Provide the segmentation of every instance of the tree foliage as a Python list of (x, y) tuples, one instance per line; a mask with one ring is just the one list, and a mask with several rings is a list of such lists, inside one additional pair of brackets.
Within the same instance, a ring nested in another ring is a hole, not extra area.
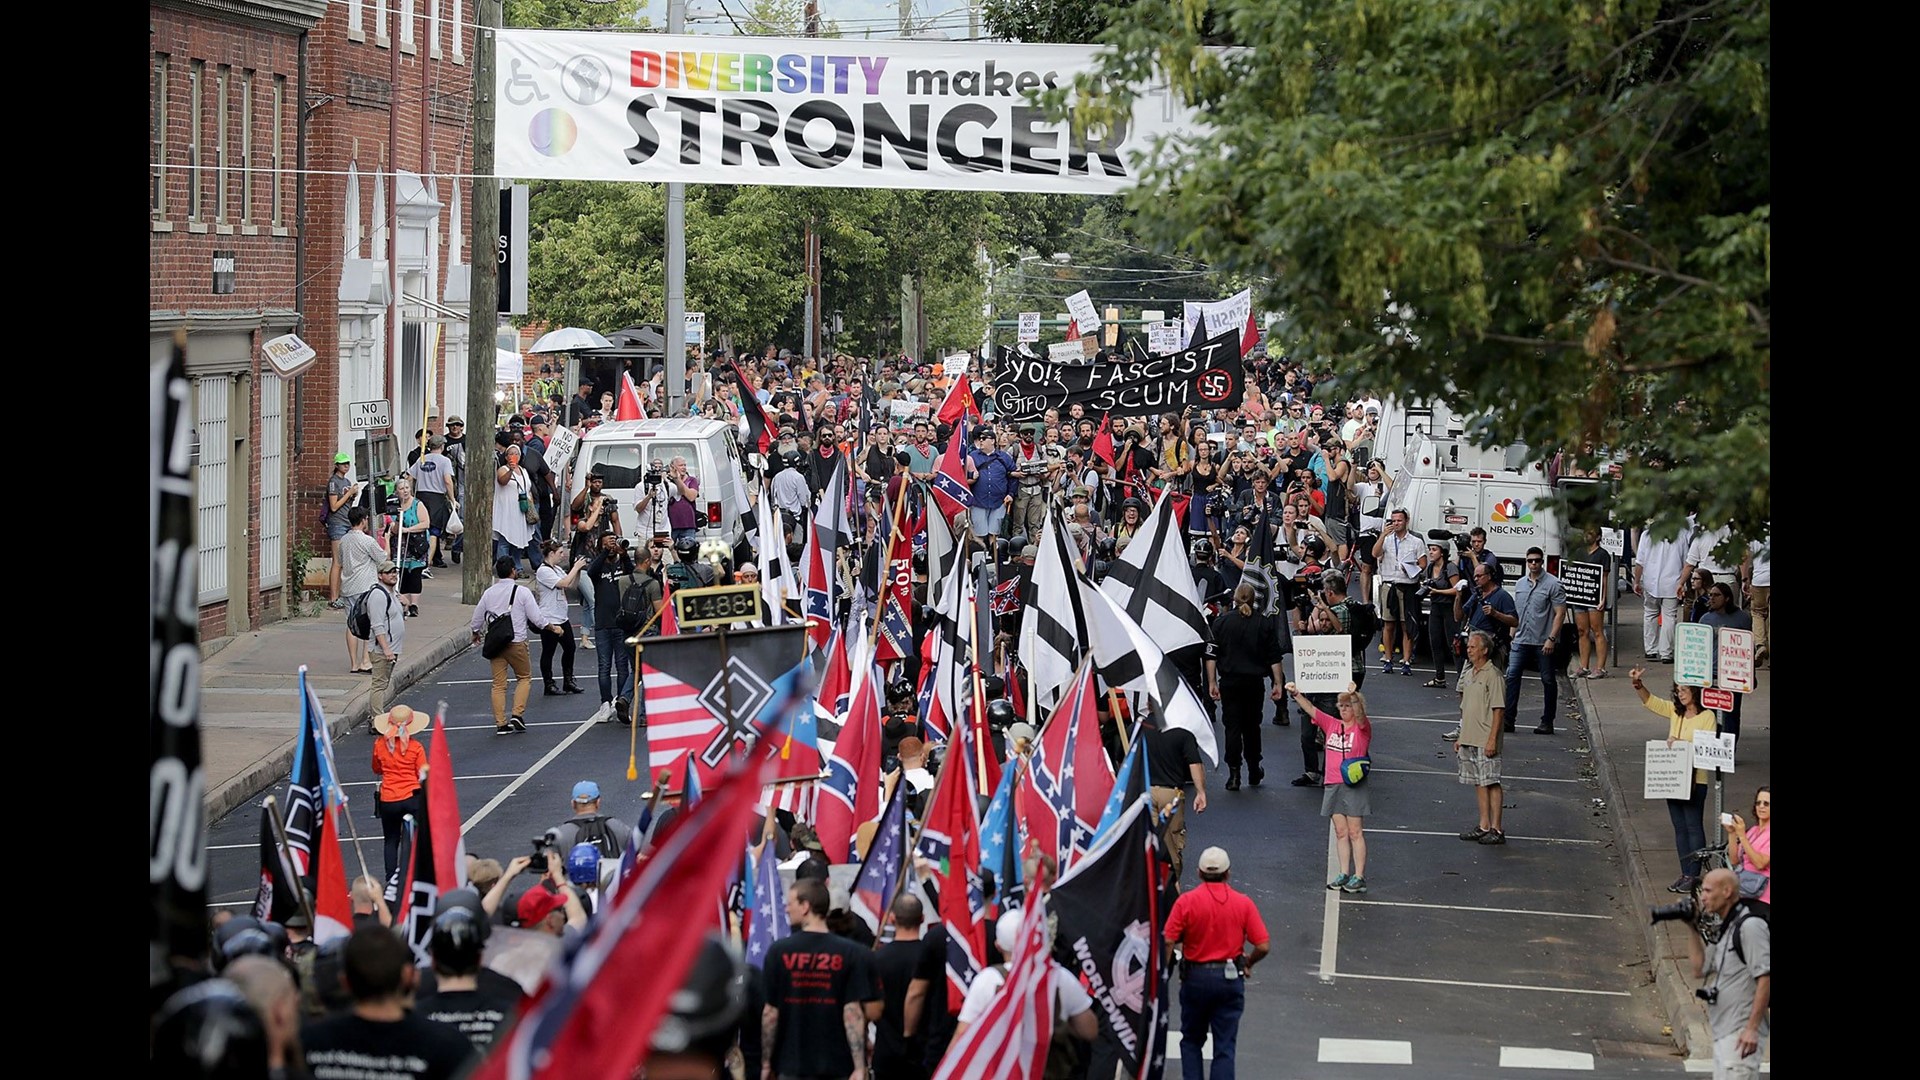
[[(1287, 312), (1291, 351), (1324, 360), (1344, 386), (1447, 399), (1486, 416), (1478, 434), (1486, 445), (1520, 443), (1588, 469), (1608, 457), (1625, 462), (1612, 517), (1672, 532), (1691, 510), (1705, 523), (1734, 522), (1735, 541), (1763, 534), (1770, 515), (1770, 8), (1764, 0), (1183, 0), (1102, 8), (1112, 20), (1097, 39), (1114, 47), (1097, 77), (1050, 98), (1056, 108), (1073, 96), (1094, 123), (1126, 105), (1133, 91), (1164, 79), (1211, 124), (1149, 173), (1127, 199), (1144, 242), (1265, 283), (1264, 306)], [(1210, 32), (1241, 46), (1229, 52), (1206, 47)]]

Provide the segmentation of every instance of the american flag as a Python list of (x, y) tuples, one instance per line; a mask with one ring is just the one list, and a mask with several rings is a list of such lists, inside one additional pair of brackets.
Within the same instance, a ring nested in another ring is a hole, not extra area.
[(904, 796), (908, 786), (903, 780), (897, 784), (850, 891), (850, 911), (863, 919), (875, 934), (879, 933), (882, 921), (900, 885), (906, 844), (906, 808)]
[(1052, 961), (1049, 948), (1047, 904), (1044, 892), (1031, 899), (1024, 910), (1019, 937), (1003, 985), (982, 1016), (951, 1044), (932, 1080), (1040, 1080), (1045, 1071), (1053, 1025)]

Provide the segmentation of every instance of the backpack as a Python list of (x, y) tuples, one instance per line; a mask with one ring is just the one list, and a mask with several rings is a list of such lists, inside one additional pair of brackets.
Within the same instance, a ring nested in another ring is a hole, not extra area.
[(1732, 935), (1731, 947), (1744, 965), (1747, 961), (1739, 934), (1740, 927), (1749, 918), (1756, 918), (1770, 926), (1770, 904), (1751, 898), (1742, 898), (1736, 902), (1734, 912), (1727, 921), (1722, 935)]
[(1379, 620), (1374, 604), (1349, 599), (1346, 603), (1349, 617), (1349, 633), (1357, 650), (1364, 650), (1379, 629)]
[(355, 639), (370, 640), (372, 636), (370, 615), (367, 608), (367, 602), (374, 589), (371, 588), (349, 599), (346, 610), (347, 630)]
[(637, 632), (648, 622), (652, 615), (647, 587), (651, 579), (644, 575), (637, 577), (630, 574), (625, 587), (621, 592), (618, 609), (615, 616), (615, 627), (623, 633), (630, 635)]
[(664, 574), (667, 584), (676, 589), (693, 589), (701, 587), (701, 582), (693, 568), (682, 562), (676, 561), (665, 565)]
[(605, 859), (619, 859), (623, 853), (620, 843), (608, 824), (608, 819), (596, 814), (569, 819), (578, 826), (575, 843), (592, 843)]
[(518, 585), (516, 584), (510, 594), (508, 608), (500, 614), (488, 617), (485, 626), (481, 650), (483, 658), (490, 660), (502, 655), (513, 642), (512, 606), (517, 597)]

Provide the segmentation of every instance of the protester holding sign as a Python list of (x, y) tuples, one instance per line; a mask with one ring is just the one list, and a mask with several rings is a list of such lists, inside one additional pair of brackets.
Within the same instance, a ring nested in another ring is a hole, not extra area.
[[(1695, 769), (1690, 799), (1667, 799), (1682, 874), (1667, 890), (1676, 893), (1690, 893), (1698, 883), (1700, 867), (1696, 853), (1707, 846), (1702, 818), (1710, 776), (1707, 770)], [(1695, 731), (1717, 731), (1714, 714), (1701, 708), (1698, 689), (1675, 683), (1671, 702), (1653, 698), (1643, 683), (1645, 669), (1635, 667), (1629, 674), (1634, 689), (1647, 710), (1669, 719), (1668, 745), (1691, 742)]]
[(1367, 892), (1365, 877), (1366, 851), (1363, 828), (1365, 818), (1371, 815), (1369, 791), (1371, 727), (1364, 697), (1353, 682), (1338, 696), (1338, 717), (1319, 711), (1292, 682), (1284, 687), (1326, 740), (1322, 816), (1331, 818), (1336, 834), (1336, 855), (1340, 871), (1326, 888), (1354, 894)]
[[(1574, 678), (1600, 679), (1606, 676), (1607, 641), (1606, 636), (1606, 615), (1614, 600), (1613, 557), (1601, 544), (1601, 531), (1598, 525), (1589, 525), (1584, 534), (1588, 550), (1579, 558), (1580, 562), (1599, 565), (1603, 568), (1600, 606), (1596, 608), (1575, 608), (1573, 613), (1578, 637), (1578, 664), (1569, 674)], [(1588, 659), (1590, 645), (1592, 649), (1592, 662)]]

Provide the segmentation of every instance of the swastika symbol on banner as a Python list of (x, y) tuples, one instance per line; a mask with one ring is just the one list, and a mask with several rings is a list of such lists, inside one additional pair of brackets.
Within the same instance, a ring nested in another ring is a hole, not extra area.
[[(696, 698), (713, 716), (727, 718), (731, 714), (732, 724), (724, 724), (707, 746), (701, 751), (700, 760), (711, 768), (718, 767), (728, 755), (736, 738), (736, 734), (773, 699), (775, 691), (764, 679), (736, 657), (729, 657), (728, 663)], [(724, 679), (730, 678), (732, 686), (732, 711), (729, 715)]]
[(1220, 369), (1212, 369), (1202, 374), (1196, 381), (1196, 388), (1202, 398), (1212, 401), (1223, 400), (1231, 394), (1232, 380), (1228, 373)]

